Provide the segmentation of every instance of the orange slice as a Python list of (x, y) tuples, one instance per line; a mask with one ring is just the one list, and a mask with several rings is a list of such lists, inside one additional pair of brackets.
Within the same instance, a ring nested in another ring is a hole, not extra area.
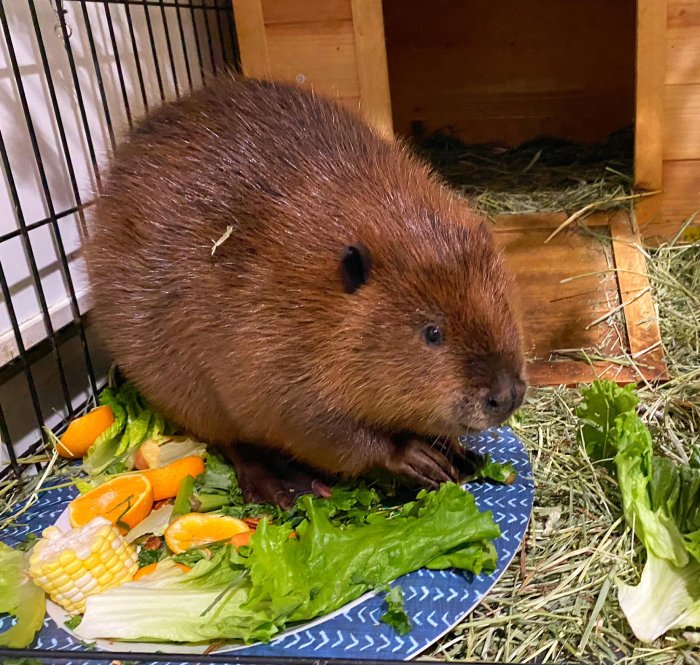
[(96, 516), (102, 516), (117, 526), (123, 531), (133, 528), (150, 513), (153, 503), (153, 490), (150, 480), (141, 474), (130, 474), (117, 477), (78, 497), (69, 504), (69, 520), (72, 527), (78, 527), (88, 523)]
[[(138, 569), (134, 576), (132, 581), (136, 581), (142, 578), (155, 572), (160, 562), (156, 562), (145, 566)], [(175, 563), (176, 566), (183, 572), (188, 572), (191, 568), (183, 564)]]
[(242, 520), (227, 516), (198, 513), (190, 513), (180, 517), (171, 523), (164, 533), (167, 546), (174, 553), (181, 553), (189, 549), (202, 546), (216, 542), (231, 540), (236, 535), (249, 532), (249, 528)]
[(163, 467), (145, 470), (140, 473), (149, 479), (153, 487), (154, 499), (156, 501), (176, 497), (181, 480), (188, 476), (196, 477), (205, 471), (205, 464), (203, 460), (200, 456), (189, 456), (175, 461)]
[(106, 405), (95, 408), (83, 416), (72, 421), (65, 432), (60, 438), (57, 451), (60, 456), (73, 459), (84, 456), (99, 436), (111, 426), (114, 421), (114, 416), (110, 407)]

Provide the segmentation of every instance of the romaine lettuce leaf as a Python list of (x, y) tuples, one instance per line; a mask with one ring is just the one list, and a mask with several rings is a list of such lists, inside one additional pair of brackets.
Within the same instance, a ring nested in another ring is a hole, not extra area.
[(131, 470), (138, 447), (147, 439), (159, 436), (166, 432), (167, 426), (163, 416), (154, 411), (149, 407), (131, 384), (125, 383), (116, 389), (109, 387), (104, 389), (100, 396), (100, 405), (109, 405), (114, 415), (114, 422), (92, 445), (83, 461), (83, 469), (92, 476), (105, 472), (112, 473)]
[(672, 629), (700, 625), (700, 564), (694, 560), (682, 567), (675, 566), (667, 559), (657, 557), (650, 553), (642, 573), (640, 582), (636, 587), (618, 583), (618, 596), (621, 607), (636, 637), (645, 642), (651, 642)]
[(15, 617), (15, 624), (4, 632), (0, 633), (0, 647), (15, 648), (25, 648), (31, 644), (35, 635), (42, 627), (45, 614), (45, 593), (33, 583), (27, 572), (27, 554), (12, 548), (0, 541), (0, 614), (8, 614)]
[(622, 414), (616, 417), (613, 440), (618, 452), (614, 458), (626, 521), (635, 527), (635, 531), (645, 547), (659, 557), (666, 558), (677, 566), (682, 566), (689, 562), (682, 535), (672, 516), (668, 514), (664, 506), (653, 509), (651, 491), (653, 475), (652, 464), (652, 443), (649, 431), (637, 414), (635, 412)]
[(616, 442), (618, 433), (614, 422), (619, 415), (635, 413), (638, 401), (632, 385), (623, 388), (613, 382), (605, 380), (596, 380), (590, 387), (581, 389), (583, 401), (576, 412), (581, 424), (580, 435), (584, 443), (587, 454), (594, 460), (611, 460), (617, 452)]
[(647, 551), (647, 559), (643, 569), (640, 584), (634, 587), (618, 582), (620, 605), (634, 633), (640, 640), (650, 642), (672, 628), (700, 625), (700, 468), (700, 453), (693, 451), (689, 465), (678, 465), (669, 459), (652, 454), (652, 439), (649, 430), (636, 412), (637, 399), (630, 387), (622, 388), (609, 381), (596, 381), (590, 388), (582, 390), (584, 401), (577, 411), (581, 421), (580, 435), (591, 458), (597, 460), (613, 457), (626, 520), (632, 527)]

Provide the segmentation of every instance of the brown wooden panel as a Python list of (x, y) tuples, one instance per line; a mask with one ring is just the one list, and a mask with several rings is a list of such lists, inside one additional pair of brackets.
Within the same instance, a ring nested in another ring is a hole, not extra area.
[(269, 69), (265, 30), (261, 0), (232, 0), (236, 25), (236, 30), (240, 53), (242, 70), (245, 75), (254, 78), (266, 78), (269, 74)]
[[(627, 216), (622, 213), (603, 213), (591, 215), (586, 221), (588, 227), (596, 227), (596, 236), (605, 235), (612, 225), (616, 246), (613, 255), (613, 243), (575, 229), (566, 229), (545, 245), (544, 240), (565, 218), (565, 214), (500, 215), (494, 221), (495, 239), (504, 251), (507, 264), (516, 277), (518, 288), (518, 303), (523, 316), (525, 341), (530, 380), (534, 385), (576, 384), (603, 375), (625, 382), (640, 379), (638, 372), (625, 361), (624, 355), (645, 350), (659, 341), (658, 326), (640, 323), (653, 306), (646, 290), (648, 283), (641, 256), (627, 244), (638, 241)], [(658, 347), (636, 360), (639, 370), (649, 379), (664, 378), (663, 358)], [(591, 355), (603, 357), (590, 365), (581, 357), (581, 348)], [(641, 292), (643, 296), (629, 303)]]
[(663, 144), (664, 160), (675, 160), (700, 159), (700, 83), (696, 84), (674, 85), (665, 86), (664, 104), (665, 108), (665, 116), (663, 138)]
[(610, 132), (634, 122), (635, 34), (635, 2), (625, 1), (591, 0), (587, 2), (562, 2), (558, 0), (541, 0), (535, 4), (509, 0), (494, 4), (476, 0), (462, 1), (385, 0), (384, 9), (389, 73), (395, 129), (408, 134), (412, 121), (423, 121), (429, 130), (452, 125), (466, 142), (498, 141), (516, 144), (543, 132), (586, 142), (602, 138)]
[(652, 191), (660, 190), (662, 177), (664, 113), (664, 91), (666, 47), (666, 0), (638, 0), (636, 67), (637, 78), (636, 91), (635, 144), (634, 178), (636, 187)]
[[(658, 201), (640, 202), (634, 207), (640, 231), (646, 241), (652, 243), (660, 242), (672, 238), (685, 221), (700, 209), (700, 160), (685, 160), (681, 161), (665, 161), (663, 168), (663, 194), (659, 197), (654, 197)], [(700, 223), (700, 214), (695, 221), (696, 225)]]
[(558, 361), (532, 361), (528, 363), (527, 370), (529, 384), (535, 386), (551, 386), (566, 385), (573, 386), (582, 383), (589, 383), (598, 378), (606, 377), (621, 384), (640, 382), (640, 378), (637, 372), (631, 367), (610, 362), (595, 362), (591, 364), (579, 361), (572, 361), (560, 360)]
[(393, 127), (383, 20), (381, 0), (352, 0), (352, 15), (355, 37), (356, 62), (358, 79), (361, 97), (361, 108), (363, 117), (385, 136), (393, 138)]
[(331, 97), (355, 97), (360, 95), (360, 91), (355, 58), (355, 39), (352, 21), (328, 21), (310, 23), (274, 24), (266, 26), (267, 48), (270, 65), (270, 74), (273, 78), (292, 81), (304, 87), (309, 87)]
[[(507, 264), (516, 277), (525, 325), (524, 331), (528, 356), (540, 360), (548, 360), (554, 351), (584, 348), (589, 350), (596, 349), (606, 355), (618, 355), (625, 350), (619, 335), (610, 335), (609, 323), (587, 326), (620, 305), (619, 295), (611, 250), (597, 239), (574, 231), (563, 231), (545, 246), (544, 242), (552, 228), (540, 228), (524, 225), (519, 227), (496, 228), (496, 239), (505, 252)], [(590, 273), (595, 274), (562, 284), (563, 279)]]
[(650, 288), (645, 257), (640, 246), (640, 241), (627, 212), (618, 212), (610, 215), (610, 225), (619, 291), (623, 305), (629, 350), (635, 360), (646, 368), (647, 376), (655, 371), (659, 378), (667, 378), (659, 323)]
[(673, 84), (700, 83), (700, 3), (695, 0), (668, 0), (667, 25), (667, 56), (666, 83)]
[(300, 1), (296, 0), (262, 0), (264, 19), (266, 25), (281, 23), (305, 23), (322, 22), (352, 19), (351, 2), (347, 0)]

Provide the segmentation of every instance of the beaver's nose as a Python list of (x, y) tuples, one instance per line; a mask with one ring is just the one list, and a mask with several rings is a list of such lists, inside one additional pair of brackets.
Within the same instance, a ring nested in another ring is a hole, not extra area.
[(485, 413), (505, 419), (521, 405), (524, 398), (525, 390), (525, 383), (518, 377), (506, 371), (501, 370), (497, 375), (491, 387), (483, 398), (482, 407)]

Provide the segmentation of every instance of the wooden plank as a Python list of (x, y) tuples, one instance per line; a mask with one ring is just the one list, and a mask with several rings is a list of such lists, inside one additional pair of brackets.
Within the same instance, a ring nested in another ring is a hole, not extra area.
[(393, 129), (387, 60), (384, 32), (384, 25), (381, 0), (352, 0), (352, 18), (354, 27), (356, 63), (361, 99), (361, 108), (363, 117), (382, 134), (389, 138), (393, 137)]
[[(546, 229), (548, 233), (557, 228), (569, 217), (565, 212), (544, 212), (542, 213), (516, 213), (518, 214), (506, 213), (496, 215), (491, 218), (495, 225), (498, 232), (506, 230), (529, 229)], [(610, 226), (607, 214), (591, 214), (584, 221), (585, 226), (590, 228), (605, 227)]]
[[(700, 209), (700, 160), (682, 160), (680, 161), (665, 161), (663, 167), (663, 194), (659, 197), (651, 197), (658, 200), (658, 204), (647, 208), (645, 203), (635, 206), (635, 213), (639, 230), (646, 243), (653, 244), (671, 239), (686, 220)], [(695, 219), (695, 225), (700, 225), (700, 214)]]
[[(572, 385), (593, 380), (600, 374), (621, 382), (639, 381), (643, 378), (657, 380), (665, 377), (662, 351), (658, 346), (636, 359), (637, 368), (632, 367), (626, 357), (630, 352), (638, 353), (659, 342), (658, 326), (643, 320), (654, 307), (648, 291), (634, 303), (626, 303), (648, 287), (642, 256), (627, 244), (635, 236), (627, 213), (596, 213), (589, 218), (589, 226), (596, 228), (596, 236), (568, 228), (545, 245), (544, 240), (565, 217), (562, 213), (521, 215), (499, 215), (494, 220), (494, 236), (517, 283), (517, 303), (523, 317), (525, 346), (530, 380), (534, 385)], [(611, 226), (615, 229), (615, 241), (599, 240)], [(604, 358), (589, 364), (580, 351)]]
[(295, 0), (233, 0), (240, 44), (243, 69), (246, 75), (288, 81), (329, 97), (361, 115), (386, 135), (392, 135), (390, 96), (383, 33), (383, 18), (380, 0), (309, 2), (300, 3)]
[[(664, 131), (663, 144), (664, 160), (700, 159), (700, 83), (696, 84), (672, 85), (665, 85), (664, 106)], [(697, 68), (700, 69), (700, 60)]]
[(625, 316), (625, 322), (630, 353), (635, 360), (645, 367), (645, 376), (653, 378), (668, 379), (661, 340), (661, 333), (649, 282), (645, 257), (640, 247), (641, 241), (634, 229), (628, 214), (623, 211), (610, 215), (610, 227), (619, 288)]
[(677, 84), (700, 83), (700, 3), (695, 0), (668, 0), (667, 29), (667, 63), (665, 80), (667, 84)]
[(278, 23), (266, 26), (267, 48), (269, 56), (271, 76), (277, 79), (295, 82), (302, 87), (308, 87), (317, 92), (336, 99), (360, 96), (355, 53), (355, 37), (352, 21), (344, 20), (308, 23)]
[(268, 78), (270, 73), (269, 68), (269, 62), (262, 4), (261, 0), (232, 0), (241, 62), (242, 71), (246, 76), (254, 78)]
[(635, 157), (634, 176), (635, 184), (638, 188), (653, 191), (661, 188), (662, 176), (664, 125), (664, 93), (666, 50), (666, 27), (667, 11), (666, 0), (638, 0), (637, 4), (636, 107), (635, 132)]
[(571, 229), (561, 233), (545, 245), (544, 241), (551, 232), (551, 227), (537, 228), (527, 219), (519, 226), (512, 218), (508, 227), (494, 226), (495, 239), (504, 252), (507, 265), (516, 278), (518, 289), (518, 299), (523, 316), (525, 343), (528, 357), (547, 362), (558, 352), (581, 348), (606, 356), (618, 356), (625, 352), (625, 332), (620, 317), (600, 325), (589, 326), (595, 321), (620, 305), (619, 292), (615, 275), (612, 254), (609, 244)]
[(410, 134), (412, 121), (423, 121), (429, 131), (454, 125), (465, 142), (497, 141), (513, 145), (543, 133), (584, 141), (599, 140), (610, 132), (631, 124), (634, 118), (635, 3), (598, 0), (571, 3), (558, 0), (541, 0), (536, 6), (517, 0), (501, 0), (495, 9), (493, 4), (476, 0), (432, 0), (405, 0), (384, 3), (384, 19), (395, 131)]
[(598, 378), (604, 377), (622, 384), (638, 383), (640, 379), (639, 375), (631, 367), (610, 362), (597, 362), (590, 364), (580, 361), (532, 361), (527, 365), (528, 382), (534, 386), (556, 386), (560, 385), (575, 386), (582, 383), (589, 383)]
[(281, 23), (307, 23), (346, 20), (352, 20), (352, 12), (350, 0), (298, 1), (300, 0), (262, 0), (265, 25)]

